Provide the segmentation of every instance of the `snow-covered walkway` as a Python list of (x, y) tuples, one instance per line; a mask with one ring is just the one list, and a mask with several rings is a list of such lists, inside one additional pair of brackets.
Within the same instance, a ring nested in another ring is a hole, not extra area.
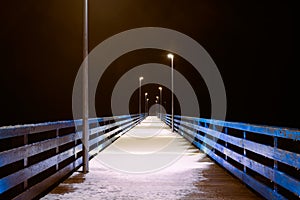
[(236, 179), (231, 176), (183, 138), (176, 133), (172, 133), (168, 126), (167, 126), (156, 117), (151, 116), (146, 118), (143, 122), (125, 134), (111, 145), (105, 149), (90, 161), (90, 171), (87, 175), (80, 172), (76, 172), (47, 195), (42, 200), (67, 199), (87, 199), (91, 200), (114, 199), (134, 200), (139, 199), (155, 200), (196, 199), (257, 199), (259, 198)]

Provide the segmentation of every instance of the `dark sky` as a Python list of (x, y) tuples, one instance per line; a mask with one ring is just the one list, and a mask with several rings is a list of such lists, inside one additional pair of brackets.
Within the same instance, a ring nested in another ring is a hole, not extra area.
[[(254, 0), (234, 1), (197, 0), (185, 1), (168, 0), (160, 1), (134, 0), (90, 0), (89, 42), (90, 50), (110, 36), (129, 29), (148, 26), (163, 27), (179, 31), (193, 38), (205, 48), (218, 66), (226, 87), (228, 105), (227, 120), (290, 127), (300, 127), (299, 106), (299, 83), (296, 71), (299, 63), (296, 57), (295, 31), (297, 22), (295, 14), (296, 8), (295, 4), (290, 1), (277, 0), (271, 1), (258, 1)], [(82, 0), (1, 0), (0, 9), (0, 54), (1, 58), (0, 85), (1, 96), (0, 125), (8, 125), (72, 119), (72, 91), (75, 78), (82, 61)], [(116, 60), (110, 67), (106, 77), (101, 80), (103, 85), (107, 86), (105, 90), (99, 86), (97, 93), (97, 111), (100, 116), (110, 115), (110, 97), (113, 86), (119, 77), (135, 65), (154, 61), (169, 65), (168, 60), (161, 58), (163, 51), (146, 50), (128, 53)], [(207, 96), (207, 92), (200, 78), (191, 74), (191, 66), (181, 58), (179, 70), (189, 79), (198, 96)], [(209, 107), (209, 99), (201, 101), (201, 107)], [(209, 116), (210, 110), (205, 108), (204, 118)], [(158, 87), (149, 85), (149, 89)]]

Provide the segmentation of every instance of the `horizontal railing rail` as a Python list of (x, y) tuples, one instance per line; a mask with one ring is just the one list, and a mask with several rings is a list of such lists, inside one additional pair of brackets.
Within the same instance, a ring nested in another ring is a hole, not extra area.
[[(72, 120), (68, 121), (64, 121), (14, 126), (0, 127), (0, 199), (31, 199), (36, 198), (48, 190), (64, 178), (82, 166), (82, 157), (83, 151), (82, 140), (82, 120)], [(144, 118), (144, 115), (126, 115), (122, 116), (89, 119), (90, 132), (89, 149), (90, 159), (110, 144), (123, 134), (136, 125)]]
[[(267, 199), (295, 199), (300, 197), (300, 131), (296, 129), (292, 129), (277, 127), (261, 126), (235, 122), (229, 122), (217, 120), (180, 116), (174, 116), (174, 130), (184, 137), (208, 155), (218, 163), (253, 189)], [(167, 114), (163, 114), (162, 119), (167, 125), (171, 126), (172, 120), (171, 116)]]

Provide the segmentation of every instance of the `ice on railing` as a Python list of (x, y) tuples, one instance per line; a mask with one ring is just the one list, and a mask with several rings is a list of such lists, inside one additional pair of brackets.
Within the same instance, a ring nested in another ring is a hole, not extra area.
[(14, 125), (4, 126), (0, 127), (0, 130), (10, 129), (27, 128), (34, 127), (47, 126), (52, 125), (63, 124), (68, 123), (72, 123), (76, 120), (67, 120), (65, 121), (61, 121), (51, 122), (47, 122), (32, 124), (26, 124)]

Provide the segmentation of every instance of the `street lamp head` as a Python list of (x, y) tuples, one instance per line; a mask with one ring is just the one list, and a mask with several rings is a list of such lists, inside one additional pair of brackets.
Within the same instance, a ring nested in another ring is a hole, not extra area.
[(170, 53), (167, 55), (168, 58), (173, 59), (174, 57), (174, 55)]
[(139, 79), (140, 81), (144, 79), (143, 77), (139, 77)]
[(162, 87), (157, 88), (160, 90), (162, 90)]

